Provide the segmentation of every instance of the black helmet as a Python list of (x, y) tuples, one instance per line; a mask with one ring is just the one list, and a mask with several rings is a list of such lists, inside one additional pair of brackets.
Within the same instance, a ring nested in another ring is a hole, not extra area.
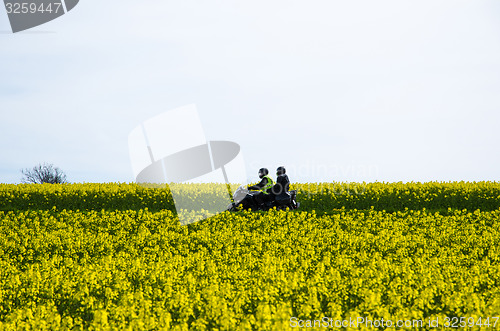
[(277, 168), (277, 173), (276, 171), (277, 176), (278, 176), (282, 175), (286, 173), (286, 170), (284, 166), (281, 166)]
[(260, 168), (258, 174), (260, 179), (261, 177), (261, 179), (265, 176), (269, 174), (269, 172), (267, 168)]

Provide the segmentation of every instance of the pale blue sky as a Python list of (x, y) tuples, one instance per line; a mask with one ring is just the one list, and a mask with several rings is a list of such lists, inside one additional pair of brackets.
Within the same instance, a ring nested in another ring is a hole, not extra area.
[(0, 8), (0, 183), (20, 182), (20, 170), (43, 161), (53, 163), (65, 171), (72, 182), (132, 182), (133, 178), (127, 147), (129, 132), (143, 121), (165, 111), (189, 104), (196, 103), (207, 139), (235, 141), (241, 145), (249, 178), (256, 178), (258, 168), (268, 166), (273, 174), (277, 165), (289, 167), (292, 181), (367, 181), (500, 180), (500, 140), (500, 2), (496, 1), (238, 1), (112, 1), (82, 0), (75, 9), (58, 19), (23, 33), (11, 34), (5, 9)]

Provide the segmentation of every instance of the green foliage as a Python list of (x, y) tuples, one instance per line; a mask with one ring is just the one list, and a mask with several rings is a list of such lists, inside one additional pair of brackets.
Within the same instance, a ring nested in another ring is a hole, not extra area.
[[(417, 210), (425, 209), (430, 210), (462, 209), (491, 211), (500, 208), (500, 182), (430, 182), (428, 183), (317, 183), (293, 184), (291, 188), (299, 191), (297, 199), (301, 202), (303, 210), (316, 210), (316, 212), (328, 212), (334, 209), (368, 209), (372, 207), (376, 210), (395, 211), (406, 209)], [(0, 184), (0, 210), (50, 209), (55, 206), (58, 210), (137, 210), (147, 208), (151, 211), (160, 211), (166, 209), (175, 210), (169, 187), (150, 188), (135, 184), (86, 184), (51, 185), (47, 184), (36, 185), (30, 184), (14, 185)], [(177, 198), (184, 200), (203, 201), (213, 200), (213, 195), (227, 195), (226, 185), (190, 184), (180, 188), (176, 185)]]
[(491, 211), (500, 208), (500, 183), (494, 182), (452, 182), (400, 183), (315, 183), (292, 185), (292, 189), (297, 189), (299, 193), (299, 198), (304, 208), (327, 212), (333, 208), (360, 209), (369, 209), (373, 207), (375, 210), (396, 211), (405, 209), (418, 210), (426, 209), (446, 211), (448, 208)]
[[(290, 318), (312, 319), (327, 316), (334, 318), (363, 317), (391, 319), (418, 319), (449, 316), (498, 316), (500, 309), (500, 209), (495, 209), (497, 184), (448, 184), (426, 183), (406, 187), (410, 193), (403, 193), (404, 184), (370, 184), (365, 191), (373, 200), (378, 193), (380, 204), (377, 208), (354, 209), (362, 198), (336, 194), (326, 190), (308, 195), (304, 185), (299, 187), (304, 209), (294, 212), (283, 211), (223, 213), (209, 219), (182, 227), (172, 210), (160, 210), (159, 205), (171, 203), (166, 190), (148, 190), (135, 185), (115, 184), (39, 185), (0, 185), (4, 211), (0, 211), (0, 329), (94, 329), (202, 330), (207, 329), (233, 330), (280, 329), (288, 328)], [(440, 212), (416, 208), (391, 212), (378, 210), (395, 191), (407, 202), (415, 200), (442, 209), (451, 201), (467, 197), (478, 203)], [(477, 205), (491, 207), (478, 210)], [(150, 210), (144, 206), (158, 206)]]

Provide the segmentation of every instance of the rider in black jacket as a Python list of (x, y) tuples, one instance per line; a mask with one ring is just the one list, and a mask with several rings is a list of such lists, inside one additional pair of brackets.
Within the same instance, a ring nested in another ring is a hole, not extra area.
[(277, 168), (276, 176), (277, 174), (277, 181), (276, 183), (271, 190), (272, 195), (273, 193), (273, 198), (279, 200), (285, 199), (289, 197), (288, 191), (289, 191), (290, 180), (286, 174), (286, 169), (282, 166), (281, 166)]

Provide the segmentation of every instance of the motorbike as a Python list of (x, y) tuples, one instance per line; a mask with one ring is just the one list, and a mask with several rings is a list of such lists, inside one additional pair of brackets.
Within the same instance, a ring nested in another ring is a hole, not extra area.
[(296, 199), (297, 191), (295, 190), (284, 192), (276, 196), (272, 195), (270, 196), (271, 200), (263, 203), (258, 203), (258, 201), (253, 197), (261, 192), (259, 191), (249, 191), (246, 186), (240, 186), (233, 194), (233, 201), (227, 208), (228, 211), (236, 211), (244, 209), (259, 210), (266, 211), (275, 207), (279, 210), (294, 210), (299, 208), (300, 204)]

